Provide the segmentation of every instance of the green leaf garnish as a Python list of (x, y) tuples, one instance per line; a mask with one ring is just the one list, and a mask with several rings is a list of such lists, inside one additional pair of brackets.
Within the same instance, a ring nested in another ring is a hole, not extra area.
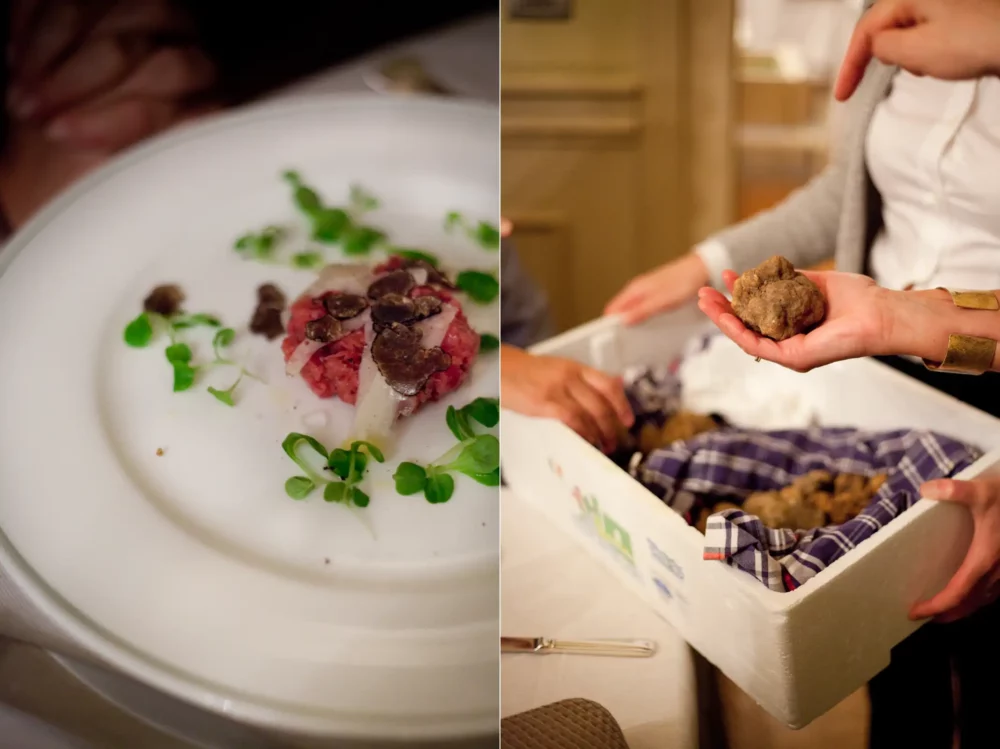
[(287, 495), (293, 499), (300, 500), (305, 498), (315, 489), (316, 485), (310, 478), (303, 476), (295, 476), (288, 479), (285, 483), (285, 490)]
[(303, 269), (313, 269), (322, 265), (324, 261), (323, 257), (319, 252), (303, 252), (295, 254), (292, 258), (292, 263), (295, 267)]
[(449, 212), (446, 216), (444, 224), (446, 230), (451, 232), (458, 228), (463, 229), (467, 235), (485, 249), (494, 250), (500, 246), (500, 232), (495, 226), (485, 221), (480, 221), (472, 226), (459, 212)]
[(165, 351), (166, 358), (171, 364), (175, 364), (179, 363), (186, 364), (190, 362), (193, 355), (189, 346), (184, 343), (177, 343), (168, 347)]
[(338, 208), (324, 208), (312, 216), (313, 223), (312, 238), (318, 241), (329, 244), (334, 244), (340, 241), (345, 232), (351, 226), (351, 220), (346, 211)]
[(377, 209), (379, 206), (379, 201), (372, 195), (359, 185), (351, 185), (350, 190), (350, 202), (353, 208), (359, 212), (365, 212)]
[(349, 228), (342, 240), (342, 249), (346, 255), (365, 255), (370, 253), (375, 246), (385, 239), (386, 234), (377, 228), (362, 226)]
[(447, 502), (454, 492), (454, 480), (450, 473), (461, 473), (484, 485), (495, 486), (499, 484), (499, 441), (493, 434), (477, 434), (473, 426), (473, 421), (491, 429), (499, 423), (499, 399), (480, 397), (458, 409), (450, 405), (446, 411), (446, 424), (459, 443), (437, 460), (425, 466), (410, 462), (401, 463), (393, 476), (397, 493), (406, 496), (423, 492), (425, 499), (432, 504)]
[(446, 412), (446, 423), (449, 429), (456, 438), (461, 442), (476, 436), (468, 422), (464, 408), (461, 412), (450, 405)]
[(480, 352), (486, 353), (496, 350), (500, 347), (500, 341), (497, 336), (490, 334), (482, 334), (480, 337)]
[(436, 268), (440, 267), (440, 263), (439, 258), (432, 254), (421, 250), (398, 248), (391, 248), (390, 254), (414, 261), (423, 261)]
[(427, 481), (424, 491), (427, 501), (432, 504), (444, 503), (450, 499), (454, 491), (454, 479), (447, 473), (429, 475)]
[(488, 486), (496, 486), (500, 485), (500, 467), (489, 473), (467, 473), (468, 476), (479, 483)]
[(474, 236), (481, 246), (486, 249), (497, 249), (500, 244), (500, 232), (496, 227), (484, 221), (479, 221), (474, 232)]
[(342, 502), (345, 496), (346, 484), (339, 482), (328, 482), (324, 488), (323, 497), (326, 502)]
[(234, 242), (234, 249), (248, 257), (259, 260), (266, 260), (271, 257), (278, 241), (284, 237), (285, 233), (281, 227), (275, 226), (269, 226), (256, 233), (251, 232), (243, 235)]
[(415, 463), (409, 462), (402, 462), (397, 468), (393, 476), (397, 492), (402, 495), (407, 496), (419, 493), (424, 490), (427, 482), (427, 474), (425, 469), (421, 466)]
[(459, 212), (452, 211), (446, 214), (444, 225), (445, 229), (449, 232), (458, 227), (464, 227), (464, 220)]
[[(378, 462), (384, 462), (384, 456), (378, 448), (370, 443), (362, 441), (354, 441), (348, 449), (338, 448), (328, 452), (320, 442), (311, 436), (298, 433), (290, 433), (282, 443), (283, 450), (307, 475), (314, 484), (323, 485), (323, 499), (328, 502), (353, 504), (359, 507), (366, 507), (370, 500), (369, 496), (357, 486), (363, 481), (369, 456)], [(336, 478), (336, 481), (317, 474), (313, 469), (298, 453), (298, 448), (303, 442), (324, 458), (327, 467)]]
[(459, 273), (456, 278), (456, 286), (467, 294), (474, 301), (481, 304), (491, 303), (499, 295), (500, 285), (496, 277), (488, 273), (474, 270), (467, 270)]
[(479, 474), (490, 473), (499, 467), (499, 441), (494, 435), (479, 435), (464, 446), (458, 457), (444, 468), (466, 474)]
[(171, 319), (171, 327), (175, 330), (184, 330), (199, 326), (214, 327), (221, 327), (221, 322), (216, 316), (204, 313), (195, 314), (182, 316)]
[(147, 313), (143, 312), (126, 326), (123, 337), (126, 344), (132, 347), (141, 348), (148, 346), (153, 338), (154, 332), (152, 323), (150, 317)]
[(182, 361), (172, 361), (173, 371), (173, 392), (179, 392), (186, 391), (193, 385), (196, 375), (197, 369), (186, 362)]

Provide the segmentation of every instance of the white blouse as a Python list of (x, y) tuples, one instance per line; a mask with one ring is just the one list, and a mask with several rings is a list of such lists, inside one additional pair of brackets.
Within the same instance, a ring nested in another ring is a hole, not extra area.
[(870, 269), (878, 284), (894, 289), (943, 287), (971, 289), (1000, 289), (1000, 78), (947, 82), (900, 72), (894, 78), (890, 95), (877, 106), (867, 134), (866, 157), (869, 173), (881, 196), (884, 224), (871, 249)]

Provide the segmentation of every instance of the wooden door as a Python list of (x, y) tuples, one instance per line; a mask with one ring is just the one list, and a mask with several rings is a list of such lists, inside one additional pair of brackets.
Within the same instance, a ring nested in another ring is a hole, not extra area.
[(568, 20), (513, 18), (505, 5), (502, 20), (502, 211), (513, 222), (515, 241), (523, 263), (548, 292), (561, 329), (599, 316), (607, 300), (632, 276), (685, 252), (691, 244), (733, 221), (736, 210), (736, 162), (732, 134), (735, 107), (733, 65), (733, 0), (574, 0)]

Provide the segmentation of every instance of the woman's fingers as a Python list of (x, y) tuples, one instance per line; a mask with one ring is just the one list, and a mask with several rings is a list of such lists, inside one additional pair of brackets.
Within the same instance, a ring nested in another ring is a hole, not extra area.
[(85, 44), (36, 87), (25, 91), (17, 102), (12, 102), (14, 114), (21, 118), (36, 117), (43, 118), (106, 92), (127, 78), (129, 74), (150, 51), (151, 43), (147, 37), (102, 37)]
[(163, 48), (153, 54), (117, 87), (99, 99), (80, 108), (60, 114), (50, 125), (48, 131), (50, 137), (84, 148), (115, 149), (129, 145), (162, 129), (172, 122), (185, 98), (209, 89), (215, 79), (214, 66), (201, 52), (193, 48)]
[(114, 151), (132, 144), (167, 127), (177, 116), (177, 106), (174, 102), (141, 98), (129, 98), (87, 107), (72, 111), (60, 116), (48, 129), (48, 135), (55, 140), (69, 143), (81, 149)]
[(163, 47), (152, 54), (128, 77), (114, 93), (116, 96), (129, 97), (133, 96), (167, 98), (180, 98), (203, 92), (212, 86), (215, 80), (215, 68), (211, 61), (202, 51), (194, 47)]
[(928, 600), (915, 604), (911, 609), (909, 615), (911, 619), (916, 620), (934, 617), (957, 608), (970, 597), (979, 581), (990, 571), (991, 565), (980, 544), (976, 544), (976, 536), (962, 564), (942, 591)]
[(581, 379), (569, 385), (570, 392), (581, 408), (587, 412), (596, 426), (598, 431), (600, 445), (606, 450), (613, 448), (617, 442), (619, 419), (611, 403), (598, 391)]
[(130, 0), (115, 3), (113, 8), (94, 25), (93, 33), (97, 35), (140, 34), (154, 34), (162, 36), (188, 36), (194, 34), (196, 29), (190, 17), (179, 10), (176, 3), (169, 0)]
[(558, 400), (551, 400), (544, 405), (541, 415), (559, 420), (591, 444), (600, 446), (602, 442), (601, 430), (597, 423), (588, 411), (567, 390)]
[(736, 279), (740, 276), (734, 270), (724, 270), (722, 276), (725, 286), (732, 293)]
[(915, 9), (910, 0), (881, 0), (866, 12), (855, 28), (850, 41), (834, 86), (834, 94), (837, 100), (845, 101), (852, 95), (863, 78), (866, 69), (874, 54), (873, 41), (875, 36), (888, 28), (912, 26), (916, 21)]
[(634, 422), (634, 415), (620, 378), (616, 378), (594, 369), (584, 368), (581, 373), (583, 380), (602, 395), (611, 406), (619, 422), (626, 427), (630, 427)]
[(15, 98), (22, 91), (36, 84), (58, 63), (64, 58), (81, 39), (104, 10), (104, 3), (96, 2), (81, 3), (76, 1), (55, 0), (45, 3), (33, 14), (18, 43), (11, 67), (11, 76), (14, 86), (12, 94)]

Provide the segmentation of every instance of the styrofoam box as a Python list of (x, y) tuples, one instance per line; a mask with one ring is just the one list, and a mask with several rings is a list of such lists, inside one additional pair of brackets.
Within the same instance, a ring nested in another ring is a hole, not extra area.
[[(960, 564), (971, 538), (971, 518), (966, 508), (923, 499), (867, 541), (793, 592), (772, 592), (751, 576), (717, 561), (702, 560), (704, 537), (614, 463), (557, 421), (526, 417), (504, 410), (502, 425), (502, 467), (512, 489), (573, 535), (675, 628), (687, 641), (777, 719), (794, 729), (807, 725), (864, 684), (889, 664), (890, 650), (920, 626), (906, 617), (911, 604), (940, 590)], [(744, 368), (730, 372), (734, 380), (768, 367), (768, 382), (807, 401), (824, 425), (875, 429), (926, 428), (970, 442), (989, 452), (957, 478), (1000, 472), (1000, 421), (870, 359), (842, 362), (801, 374), (746, 356)], [(614, 374), (634, 364), (668, 363), (694, 334), (704, 332), (705, 318), (692, 307), (629, 329), (610, 318), (595, 321), (536, 346), (532, 352), (571, 358)]]

